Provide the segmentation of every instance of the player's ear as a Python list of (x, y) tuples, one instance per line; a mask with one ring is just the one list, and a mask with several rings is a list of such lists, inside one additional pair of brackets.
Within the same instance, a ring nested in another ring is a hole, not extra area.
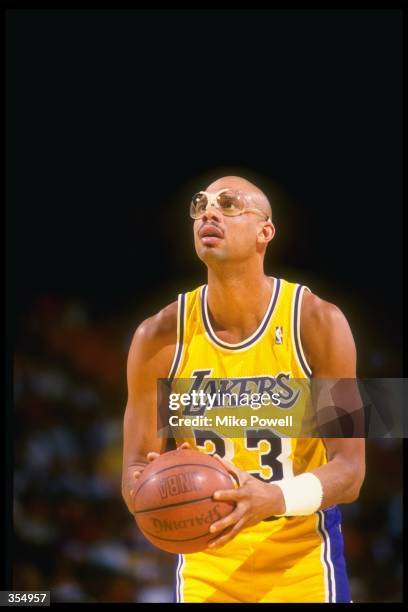
[(258, 238), (259, 238), (261, 242), (267, 243), (271, 241), (274, 237), (275, 233), (275, 227), (271, 221), (267, 221), (267, 222), (263, 224), (258, 233)]

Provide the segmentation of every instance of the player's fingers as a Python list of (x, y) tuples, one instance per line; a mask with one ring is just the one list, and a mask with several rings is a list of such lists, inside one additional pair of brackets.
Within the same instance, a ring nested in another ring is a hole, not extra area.
[(224, 490), (214, 491), (213, 498), (217, 501), (232, 501), (237, 502), (242, 498), (242, 494), (240, 490), (241, 489), (226, 489)]
[(220, 532), (233, 525), (237, 523), (241, 519), (243, 514), (241, 510), (236, 509), (226, 516), (212, 524), (209, 529), (210, 533), (214, 533)]
[(137, 470), (133, 472), (133, 478), (136, 480), (140, 477), (141, 473), (141, 471), (139, 470)]
[(213, 549), (214, 548), (218, 548), (223, 546), (233, 539), (239, 532), (243, 527), (245, 523), (244, 519), (239, 520), (234, 526), (225, 532), (219, 537), (211, 541), (209, 548)]
[[(217, 534), (214, 538), (209, 541), (209, 543), (208, 548), (212, 549), (217, 548), (221, 539), (221, 536), (219, 534), (217, 537)], [(222, 537), (224, 537), (230, 533), (232, 531), (233, 527), (231, 526), (223, 531), (223, 535)]]
[(234, 481), (236, 485), (241, 486), (251, 477), (244, 471), (239, 469), (235, 465), (228, 461), (222, 458), (217, 454), (215, 454), (214, 457), (223, 464), (226, 469), (228, 470)]
[(183, 442), (177, 449), (178, 450), (188, 449), (190, 450), (192, 449), (191, 445), (187, 442)]
[(156, 452), (150, 452), (147, 454), (147, 458), (149, 462), (150, 462), (160, 457), (160, 454)]
[(238, 468), (227, 460), (221, 457), (216, 453), (213, 456), (216, 460), (223, 464), (227, 469), (233, 471), (231, 472), (236, 472)]
[(238, 485), (240, 484), (240, 470), (234, 465), (228, 461), (222, 458), (217, 454), (214, 454), (213, 457), (221, 463), (235, 479)]

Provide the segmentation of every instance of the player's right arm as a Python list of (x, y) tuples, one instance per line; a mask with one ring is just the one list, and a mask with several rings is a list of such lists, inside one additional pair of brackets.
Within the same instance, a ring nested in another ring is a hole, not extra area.
[(164, 451), (166, 439), (157, 436), (157, 378), (168, 378), (177, 342), (177, 302), (173, 302), (154, 316), (147, 319), (140, 324), (135, 333), (129, 351), (127, 365), (127, 377), (128, 397), (124, 416), (123, 433), (124, 438), (123, 451), (122, 486), (122, 495), (130, 512), (132, 512), (132, 496), (138, 472), (142, 471), (147, 463), (147, 454), (151, 452), (160, 453)]

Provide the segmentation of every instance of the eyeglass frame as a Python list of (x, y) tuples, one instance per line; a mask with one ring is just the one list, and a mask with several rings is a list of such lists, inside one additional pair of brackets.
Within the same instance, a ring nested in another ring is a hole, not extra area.
[(199, 194), (205, 194), (207, 198), (207, 204), (204, 212), (202, 216), (196, 218), (191, 216), (191, 211), (189, 216), (195, 220), (201, 219), (205, 214), (209, 206), (217, 208), (221, 211), (222, 215), (228, 217), (232, 217), (239, 216), (248, 212), (253, 212), (259, 214), (264, 217), (264, 222), (271, 221), (272, 223), (272, 220), (269, 215), (268, 215), (259, 209), (255, 207), (249, 208), (245, 208), (236, 214), (232, 215), (225, 215), (221, 207), (217, 201), (218, 196), (223, 192), (232, 191), (236, 193), (241, 193), (244, 197), (244, 201), (247, 205), (246, 194), (239, 190), (232, 190), (228, 188), (225, 188), (221, 190), (213, 193), (202, 190), (193, 195), (190, 205), (190, 212), (191, 210), (191, 204), (195, 196)]

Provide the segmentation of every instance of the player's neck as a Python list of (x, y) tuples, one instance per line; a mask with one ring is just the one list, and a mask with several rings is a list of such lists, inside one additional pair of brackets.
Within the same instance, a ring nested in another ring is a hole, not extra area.
[(253, 333), (262, 321), (271, 298), (274, 281), (265, 275), (262, 269), (251, 270), (246, 263), (239, 271), (235, 266), (234, 270), (223, 270), (222, 274), (218, 271), (208, 269), (208, 287), (207, 298), (209, 314), (214, 331), (224, 330), (233, 333), (236, 337), (231, 342), (239, 342)]

